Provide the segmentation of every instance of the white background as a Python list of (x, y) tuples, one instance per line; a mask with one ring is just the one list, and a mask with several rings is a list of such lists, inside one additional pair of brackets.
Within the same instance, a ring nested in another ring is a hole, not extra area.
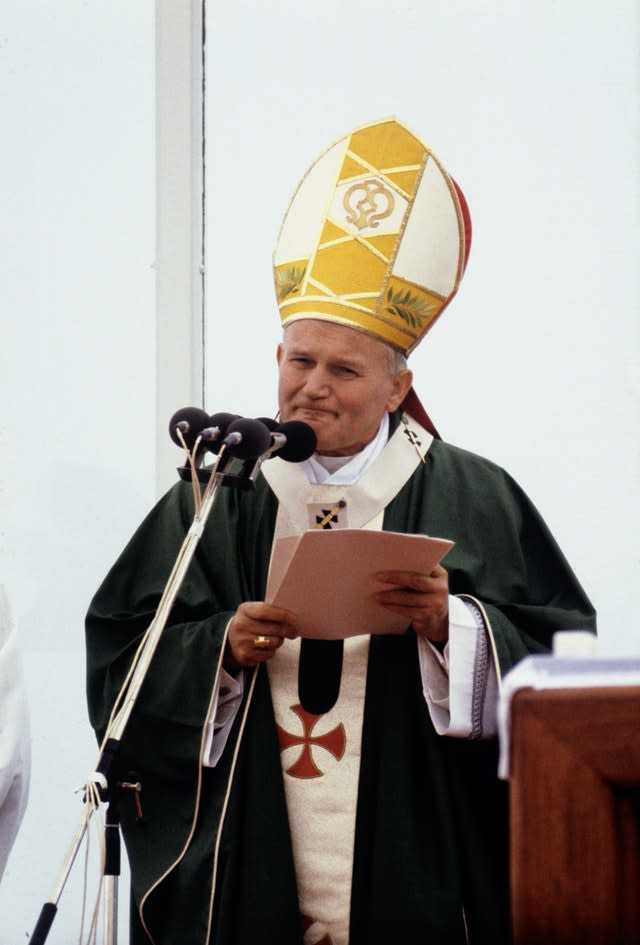
[[(4, 5), (0, 20), (1, 208), (0, 452), (0, 578), (16, 611), (31, 710), (33, 770), (29, 806), (0, 888), (0, 944), (13, 945), (28, 941), (43, 903), (50, 896), (83, 809), (76, 791), (94, 765), (97, 751), (85, 710), (83, 621), (89, 600), (137, 522), (154, 500), (155, 484), (155, 218), (154, 5), (118, 0), (107, 3), (70, 0), (30, 3), (15, 1)], [(79, 940), (81, 859), (64, 894), (48, 942), (68, 945)]]
[[(539, 507), (600, 612), (601, 646), (606, 653), (639, 655), (640, 645), (635, 602), (638, 584), (640, 352), (638, 333), (638, 19), (634, 0), (478, 0), (292, 3), (293, 1), (210, 3), (207, 15), (207, 408), (257, 415), (275, 411), (273, 355), (280, 334), (271, 280), (270, 256), (284, 211), (301, 175), (330, 142), (362, 123), (394, 113), (432, 146), (467, 195), (475, 228), (470, 263), (458, 297), (412, 358), (418, 390), (445, 438), (495, 459), (513, 473)], [(0, 574), (18, 617), (32, 719), (33, 777), (29, 808), (0, 890), (0, 945), (27, 941), (43, 901), (49, 896), (80, 813), (76, 789), (96, 756), (84, 706), (83, 616), (92, 593), (155, 496), (157, 463), (168, 417), (156, 415), (154, 6), (151, 2), (60, 0), (27, 4), (12, 0), (0, 22), (2, 317), (0, 348)], [(51, 944), (75, 942), (80, 914), (78, 864), (50, 935)]]

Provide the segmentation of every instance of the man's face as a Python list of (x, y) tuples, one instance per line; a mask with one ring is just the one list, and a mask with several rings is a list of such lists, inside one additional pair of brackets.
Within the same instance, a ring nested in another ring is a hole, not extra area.
[(321, 454), (339, 456), (354, 455), (373, 439), (385, 412), (395, 410), (400, 404), (411, 385), (411, 371), (405, 370), (395, 373), (390, 372), (388, 353), (383, 343), (356, 330), (331, 323), (313, 320), (301, 320), (288, 327), (277, 353), (279, 369), (279, 407), (281, 421), (299, 420), (309, 424), (315, 431), (318, 443), (317, 450)]

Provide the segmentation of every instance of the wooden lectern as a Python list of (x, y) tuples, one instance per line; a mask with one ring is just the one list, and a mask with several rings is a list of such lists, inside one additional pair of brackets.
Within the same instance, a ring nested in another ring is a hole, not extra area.
[(640, 686), (605, 686), (592, 688), (520, 689), (513, 695), (510, 710), (511, 879), (514, 945), (640, 945)]

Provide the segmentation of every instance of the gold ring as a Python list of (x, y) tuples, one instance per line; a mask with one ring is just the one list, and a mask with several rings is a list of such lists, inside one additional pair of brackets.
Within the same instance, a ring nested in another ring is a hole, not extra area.
[(259, 635), (254, 638), (254, 646), (259, 649), (269, 649), (271, 644), (271, 637), (262, 635)]

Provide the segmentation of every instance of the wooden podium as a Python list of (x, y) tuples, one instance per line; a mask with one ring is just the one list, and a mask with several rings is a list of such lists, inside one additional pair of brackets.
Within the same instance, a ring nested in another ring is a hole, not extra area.
[(511, 875), (514, 945), (640, 945), (640, 686), (606, 686), (591, 688), (518, 689), (513, 695), (510, 708)]

